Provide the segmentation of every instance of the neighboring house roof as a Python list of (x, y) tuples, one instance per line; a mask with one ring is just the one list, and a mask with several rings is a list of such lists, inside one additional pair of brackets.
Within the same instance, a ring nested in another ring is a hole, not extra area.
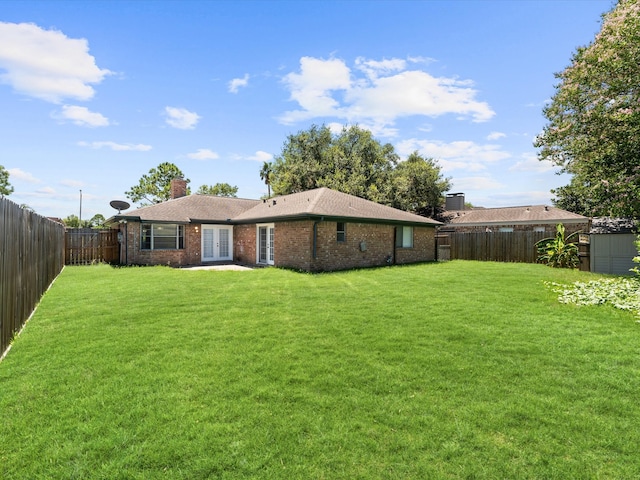
[(542, 205), (495, 208), (480, 208), (476, 209), (444, 212), (443, 217), (447, 219), (447, 225), (462, 226), (508, 225), (521, 224), (562, 223), (569, 224), (574, 223), (585, 223), (589, 221), (587, 217), (563, 210), (555, 207)]
[(141, 208), (114, 216), (114, 219), (134, 220), (146, 222), (201, 223), (200, 220), (211, 222), (224, 223), (246, 210), (256, 205), (262, 201), (207, 195), (195, 194), (174, 199)]
[(117, 215), (109, 220), (134, 220), (146, 222), (202, 223), (253, 223), (305, 219), (339, 219), (353, 221), (361, 221), (421, 225), (442, 225), (434, 220), (326, 188), (319, 188), (313, 190), (261, 200), (252, 200), (204, 195), (193, 195), (182, 197)]

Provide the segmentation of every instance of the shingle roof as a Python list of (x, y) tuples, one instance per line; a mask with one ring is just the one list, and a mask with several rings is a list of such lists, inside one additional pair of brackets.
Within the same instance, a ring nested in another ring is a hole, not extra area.
[(317, 217), (336, 218), (354, 220), (437, 225), (442, 224), (434, 220), (397, 209), (351, 195), (323, 187), (307, 191), (278, 197), (274, 197), (262, 202), (234, 218), (236, 222), (272, 221), (299, 218)]
[(445, 212), (444, 216), (448, 219), (447, 224), (471, 226), (506, 224), (549, 223), (580, 223), (587, 222), (589, 218), (551, 206), (539, 205), (532, 206), (509, 207), (499, 208), (480, 208), (476, 209)]
[(113, 218), (134, 219), (144, 221), (188, 223), (197, 220), (204, 220), (211, 222), (223, 223), (261, 202), (260, 200), (253, 200), (195, 194), (144, 207), (118, 215)]
[(319, 188), (313, 190), (262, 200), (252, 200), (204, 195), (192, 195), (141, 208), (115, 216), (114, 219), (133, 219), (143, 221), (186, 223), (192, 222), (197, 223), (247, 223), (266, 222), (308, 218), (323, 218), (414, 224), (440, 225), (440, 222), (327, 188)]

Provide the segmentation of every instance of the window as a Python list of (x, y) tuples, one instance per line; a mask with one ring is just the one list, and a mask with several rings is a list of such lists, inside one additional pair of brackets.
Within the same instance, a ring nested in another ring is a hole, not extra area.
[(544, 233), (545, 231), (545, 227), (543, 226), (537, 226), (539, 227), (534, 227), (534, 232)]
[(345, 242), (346, 240), (346, 227), (344, 222), (337, 222), (337, 241), (340, 242)]
[(142, 224), (141, 239), (141, 249), (146, 250), (157, 250), (180, 249), (184, 249), (184, 226), (175, 224)]
[(409, 226), (402, 226), (396, 228), (396, 248), (413, 248), (413, 227)]
[(500, 227), (499, 231), (505, 233), (512, 233), (514, 230), (514, 228), (512, 227)]

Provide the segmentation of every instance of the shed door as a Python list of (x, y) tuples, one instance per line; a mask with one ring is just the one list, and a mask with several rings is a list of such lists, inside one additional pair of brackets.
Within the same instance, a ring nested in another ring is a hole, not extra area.
[(230, 227), (226, 226), (203, 225), (201, 234), (202, 246), (202, 261), (224, 261), (233, 259), (232, 242), (232, 231)]

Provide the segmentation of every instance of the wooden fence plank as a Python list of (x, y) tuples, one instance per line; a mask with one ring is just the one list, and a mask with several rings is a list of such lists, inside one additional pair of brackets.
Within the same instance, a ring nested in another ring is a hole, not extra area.
[(549, 235), (543, 232), (523, 231), (515, 231), (513, 232), (451, 232), (439, 234), (439, 248), (445, 249), (448, 244), (448, 254), (450, 259), (457, 259), (487, 261), (537, 263), (537, 251), (534, 244)]
[(64, 226), (21, 207), (5, 198), (0, 198), (0, 356), (8, 347), (13, 337), (20, 329), (36, 306), (42, 295), (64, 266)]

